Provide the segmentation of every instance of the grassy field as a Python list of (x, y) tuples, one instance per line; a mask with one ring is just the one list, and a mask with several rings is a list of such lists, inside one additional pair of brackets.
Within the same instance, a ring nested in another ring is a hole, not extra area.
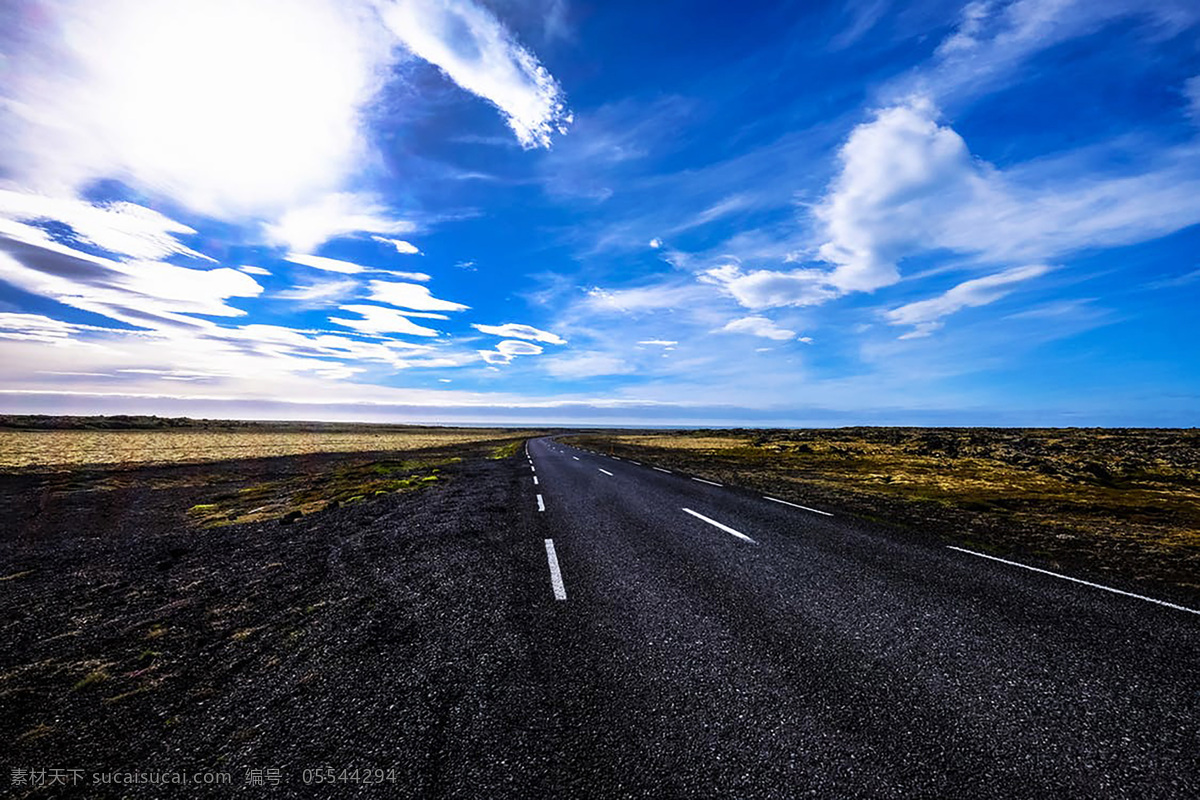
[(1024, 556), (1057, 567), (1121, 580), (1189, 599), (1200, 597), (1200, 431), (1132, 429), (941, 429), (853, 428), (832, 430), (671, 432), (583, 435), (571, 438), (582, 446), (644, 460), (722, 482), (773, 493), (808, 504), (822, 503), (867, 518), (993, 553)]
[(505, 429), (425, 428), (374, 428), (367, 426), (352, 428), (318, 427), (308, 430), (287, 426), (262, 426), (254, 429), (214, 428), (152, 430), (0, 430), (0, 469), (45, 469), (96, 466), (135, 466), (176, 463), (196, 463), (321, 453), (347, 453), (421, 450), (504, 440), (524, 439), (530, 433)]

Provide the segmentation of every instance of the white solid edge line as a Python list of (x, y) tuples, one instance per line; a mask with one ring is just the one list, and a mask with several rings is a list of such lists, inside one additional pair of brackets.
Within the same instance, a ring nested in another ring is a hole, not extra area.
[(543, 513), (545, 510), (545, 506), (543, 497), (540, 493), (535, 497), (537, 497), (538, 511)]
[(758, 544), (755, 540), (736, 530), (685, 507), (681, 509), (687, 513), (724, 531), (734, 536), (754, 544)]
[(723, 484), (708, 480), (696, 477), (692, 477), (692, 480), (703, 483), (719, 487), (723, 487)]
[(533, 477), (533, 484), (538, 486), (539, 482), (538, 477), (535, 474)]
[(609, 476), (613, 476), (613, 473), (610, 472), (601, 468), (598, 468), (598, 472), (599, 471)]
[(671, 471), (663, 468), (657, 467), (653, 467), (655, 470), (669, 474), (672, 474)]
[(552, 589), (555, 597), (558, 601), (566, 600), (566, 591), (564, 586), (558, 561), (554, 545), (552, 539), (545, 539), (544, 542), (549, 566)]
[(790, 506), (796, 508), (827, 516), (833, 516), (832, 512), (827, 512), (793, 503), (783, 500), (768, 496), (763, 496), (764, 499)]
[(1043, 569), (959, 547), (947, 545), (948, 549), (999, 562), (1012, 566), (1043, 574), (1117, 594), (1126, 596), (1190, 613), (1200, 615), (1200, 610), (1193, 609), (1183, 606), (1141, 595), (1110, 587)]

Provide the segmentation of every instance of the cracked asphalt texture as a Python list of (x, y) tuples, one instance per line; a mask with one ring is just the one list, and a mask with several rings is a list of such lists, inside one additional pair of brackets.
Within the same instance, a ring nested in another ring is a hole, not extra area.
[[(0, 739), (7, 766), (38, 765), (106, 769), (229, 769), (239, 796), (308, 797), (1193, 797), (1200, 793), (1200, 617), (978, 559), (853, 519), (819, 516), (741, 493), (535, 439), (536, 487), (524, 453), (500, 461), (471, 460), (449, 469), (445, 485), (315, 514), (287, 526), (276, 522), (200, 530), (183, 527), (181, 510), (205, 497), (205, 487), (67, 493), (48, 499), (29, 478), (0, 477), (0, 511), (10, 521), (0, 546), (0, 576), (29, 574), (0, 582), (5, 618), (0, 656)], [(305, 786), (301, 771), (319, 766), (395, 769), (395, 784)], [(560, 603), (551, 592), (543, 539), (553, 537), (568, 595)], [(240, 786), (248, 767), (282, 769), (286, 784), (262, 789)], [(682, 512), (684, 506), (731, 526), (758, 541), (750, 545)], [(160, 788), (119, 792), (86, 787), (78, 796), (169, 796)], [(100, 665), (109, 678), (75, 689), (83, 673)], [(173, 794), (234, 794), (194, 787)], [(180, 467), (154, 470), (158, 477), (185, 475)]]

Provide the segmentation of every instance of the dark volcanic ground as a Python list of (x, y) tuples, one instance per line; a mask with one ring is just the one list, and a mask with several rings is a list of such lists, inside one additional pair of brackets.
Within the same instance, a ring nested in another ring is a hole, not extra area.
[[(0, 655), (0, 750), (8, 767), (169, 770), (228, 770), (240, 789), (248, 768), (280, 769), (296, 793), (329, 796), (330, 788), (303, 790), (301, 770), (317, 767), (391, 769), (401, 796), (435, 796), (446, 782), (499, 788), (517, 779), (525, 787), (552, 754), (521, 749), (521, 739), (550, 721), (529, 717), (530, 642), (514, 614), (544, 594), (544, 561), (514, 569), (529, 503), (514, 504), (521, 477), (511, 462), (476, 459), (443, 470), (449, 478), (436, 486), (315, 514), (286, 525), (277, 521), (204, 529), (188, 526), (185, 510), (222, 488), (337, 463), (337, 456), (148, 469), (129, 474), (74, 476), (76, 486), (105, 482), (133, 486), (176, 484), (175, 488), (47, 491), (45, 478), (0, 476), (0, 515), (5, 527), (0, 553), (0, 602), (5, 610)], [(525, 555), (536, 559), (542, 541), (531, 533)], [(377, 786), (363, 788), (372, 796), (394, 796)], [(502, 754), (523, 751), (519, 768)], [(356, 784), (341, 784), (334, 794), (350, 792)]]

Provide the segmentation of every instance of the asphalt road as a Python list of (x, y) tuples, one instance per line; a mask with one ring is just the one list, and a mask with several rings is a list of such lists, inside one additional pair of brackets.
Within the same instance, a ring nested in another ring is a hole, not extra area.
[(907, 541), (827, 509), (810, 510), (542, 439), (531, 442), (521, 468), (528, 471), (529, 541), (520, 548), (543, 589), (528, 611), (539, 639), (530, 668), (553, 724), (541, 733), (552, 757), (539, 789), (552, 796), (1200, 797), (1200, 615), (935, 545)]

